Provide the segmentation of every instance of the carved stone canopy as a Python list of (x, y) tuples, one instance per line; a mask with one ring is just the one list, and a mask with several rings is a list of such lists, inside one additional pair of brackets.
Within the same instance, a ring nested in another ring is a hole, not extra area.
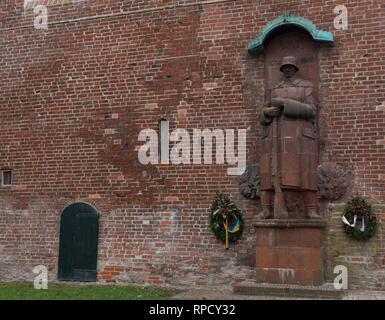
[(263, 27), (259, 34), (253, 40), (248, 43), (248, 52), (252, 54), (257, 54), (264, 51), (265, 49), (266, 42), (272, 33), (284, 27), (288, 28), (291, 27), (295, 27), (303, 30), (310, 34), (315, 42), (323, 43), (334, 44), (334, 41), (332, 33), (319, 29), (309, 20), (303, 17), (290, 15), (290, 12), (285, 12), (283, 15), (273, 20)]

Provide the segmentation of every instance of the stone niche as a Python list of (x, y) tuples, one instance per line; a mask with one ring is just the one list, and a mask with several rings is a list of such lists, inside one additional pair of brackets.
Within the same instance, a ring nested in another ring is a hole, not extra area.
[[(323, 274), (323, 243), (325, 224), (324, 219), (306, 219), (303, 204), (301, 200), (301, 191), (294, 191), (285, 198), (289, 212), (288, 219), (256, 219), (253, 225), (256, 230), (256, 283), (308, 286), (320, 286), (324, 283)], [(284, 15), (267, 24), (248, 46), (249, 53), (254, 54), (264, 53), (265, 63), (265, 86), (268, 87), (281, 79), (282, 73), (278, 70), (284, 56), (295, 56), (299, 67), (298, 77), (313, 82), (313, 98), (316, 106), (319, 102), (318, 94), (319, 78), (319, 47), (321, 43), (333, 44), (333, 37), (331, 33), (320, 30), (307, 19), (285, 13)], [(318, 114), (314, 120), (318, 130)], [(317, 136), (317, 146), (319, 145)]]

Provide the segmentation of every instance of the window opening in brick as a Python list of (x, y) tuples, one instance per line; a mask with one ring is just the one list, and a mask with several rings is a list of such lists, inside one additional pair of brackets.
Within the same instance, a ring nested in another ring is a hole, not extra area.
[(4, 186), (8, 186), (12, 184), (12, 171), (10, 170), (5, 170), (1, 171), (1, 185)]
[(159, 152), (160, 163), (164, 164), (168, 164), (169, 160), (169, 124), (168, 120), (164, 119), (160, 119), (160, 135), (158, 152)]

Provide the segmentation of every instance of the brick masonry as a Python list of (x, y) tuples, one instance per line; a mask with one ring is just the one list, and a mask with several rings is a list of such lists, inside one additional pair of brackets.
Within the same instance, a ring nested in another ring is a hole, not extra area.
[[(384, 263), (385, 251), (382, 222), (385, 216), (385, 147), (385, 74), (384, 1), (349, 1), (240, 0), (196, 1), (126, 1), (104, 0), (38, 2), (48, 6), (48, 30), (36, 30), (33, 26), (34, 14), (32, 8), (24, 8), (24, 0), (5, 0), (0, 3), (1, 88), (0, 103), (1, 135), (0, 167), (13, 170), (13, 186), (0, 188), (0, 280), (33, 280), (33, 266), (40, 264), (48, 266), (51, 279), (56, 279), (59, 241), (60, 215), (65, 206), (76, 201), (91, 203), (100, 213), (98, 264), (98, 279), (102, 282), (130, 282), (151, 284), (230, 285), (255, 277), (255, 232), (251, 223), (260, 203), (242, 197), (238, 192), (236, 177), (227, 175), (227, 165), (143, 165), (138, 162), (139, 132), (147, 127), (158, 131), (161, 118), (170, 121), (170, 129), (185, 128), (192, 134), (193, 129), (247, 129), (247, 161), (257, 161), (260, 148), (257, 115), (264, 96), (264, 56), (249, 56), (246, 47), (265, 24), (289, 10), (312, 21), (321, 29), (333, 32), (336, 46), (321, 48), (319, 56), (320, 72), (320, 127), (321, 163), (336, 162), (354, 174), (352, 191), (340, 202), (322, 202), (322, 214), (327, 221), (324, 259), (326, 280), (332, 281), (334, 265), (343, 264), (349, 268), (349, 285), (353, 288), (384, 289)], [(216, 192), (227, 193), (244, 213), (245, 231), (241, 240), (226, 251), (223, 244), (216, 241), (209, 228), (208, 210)], [(346, 237), (341, 222), (342, 208), (349, 196), (359, 193), (375, 205), (379, 219), (379, 230), (372, 240), (360, 243)], [(348, 6), (348, 30), (334, 30), (334, 7), (340, 4)]]

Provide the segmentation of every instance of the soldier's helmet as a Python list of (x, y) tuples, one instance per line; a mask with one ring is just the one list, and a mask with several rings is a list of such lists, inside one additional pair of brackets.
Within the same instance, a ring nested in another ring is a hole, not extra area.
[(282, 61), (282, 62), (280, 69), (281, 73), (282, 71), (283, 66), (287, 65), (291, 65), (295, 67), (297, 72), (299, 69), (297, 65), (297, 61), (295, 57), (293, 56), (285, 56)]

